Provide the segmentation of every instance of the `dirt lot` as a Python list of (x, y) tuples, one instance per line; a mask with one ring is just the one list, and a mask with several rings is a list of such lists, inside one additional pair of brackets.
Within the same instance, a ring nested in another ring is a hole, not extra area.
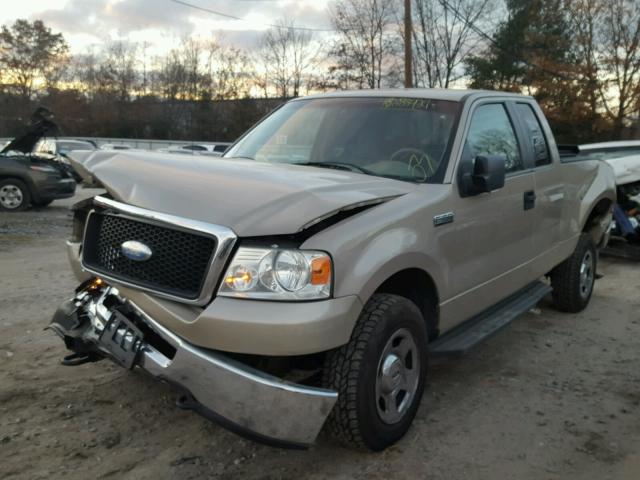
[(356, 452), (336, 447), (324, 436), (311, 451), (278, 450), (246, 441), (199, 417), (174, 408), (175, 392), (138, 372), (125, 372), (107, 362), (71, 368), (58, 364), (65, 351), (61, 342), (50, 331), (43, 331), (58, 303), (69, 296), (75, 286), (63, 249), (70, 222), (65, 202), (56, 202), (47, 209), (0, 216), (0, 478), (79, 478), (290, 478), (567, 479), (640, 479), (640, 265), (602, 259), (599, 270), (605, 277), (598, 281), (591, 306), (580, 315), (559, 314), (544, 303), (464, 358), (432, 366), (430, 384), (412, 429), (399, 444), (380, 454)]

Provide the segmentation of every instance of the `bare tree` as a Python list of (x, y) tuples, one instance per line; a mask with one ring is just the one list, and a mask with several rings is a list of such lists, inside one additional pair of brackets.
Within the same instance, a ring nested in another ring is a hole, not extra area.
[[(612, 78), (604, 83), (609, 89), (615, 92), (609, 95), (603, 94), (604, 105), (613, 120), (613, 132), (615, 136), (620, 134), (630, 114), (637, 112), (638, 105), (640, 101), (640, 3), (636, 0), (606, 0), (604, 8), (602, 64)], [(616, 105), (614, 109), (610, 106), (612, 102)]]
[(94, 100), (97, 89), (97, 71), (99, 67), (99, 59), (93, 48), (89, 48), (85, 53), (75, 55), (71, 58), (67, 81), (71, 84), (89, 100)]
[(640, 111), (640, 4), (635, 0), (567, 0), (567, 6), (574, 33), (574, 50), (577, 57), (577, 82), (582, 98), (587, 100), (594, 118), (603, 110), (612, 125), (612, 137), (618, 138), (631, 117)]
[(173, 49), (164, 56), (159, 59), (155, 81), (157, 89), (166, 100), (198, 100), (211, 98), (211, 78), (207, 69), (208, 60), (211, 56), (211, 46), (196, 38), (185, 38), (178, 48)]
[(330, 54), (334, 64), (330, 69), (338, 79), (338, 83), (348, 88), (353, 84), (358, 87), (381, 88), (383, 80), (392, 78), (396, 64), (396, 55), (400, 48), (396, 25), (398, 4), (395, 0), (337, 0), (328, 7), (332, 25), (339, 33)]
[(212, 81), (216, 92), (215, 99), (236, 99), (249, 96), (251, 88), (249, 81), (253, 74), (250, 64), (249, 58), (243, 50), (234, 47), (222, 46), (217, 57), (217, 66), (213, 73)]
[(147, 53), (148, 49), (151, 45), (148, 41), (143, 41), (140, 46), (139, 57), (140, 55), (139, 64), (141, 69), (140, 90), (140, 95), (145, 96), (147, 95), (149, 90), (150, 84), (149, 58)]
[[(186, 98), (193, 100), (201, 98), (204, 92), (210, 90), (210, 84), (202, 68), (204, 60), (203, 56), (204, 54), (201, 42), (197, 39), (184, 39), (179, 50), (186, 76), (186, 81), (185, 85), (186, 89), (184, 93)], [(206, 97), (210, 96), (207, 92)]]
[(600, 63), (598, 59), (598, 45), (600, 41), (600, 27), (603, 11), (603, 5), (601, 0), (568, 0), (567, 5), (568, 19), (574, 41), (572, 51), (575, 58), (574, 75), (577, 94), (587, 109), (591, 118), (592, 128), (596, 128), (594, 124), (599, 117), (601, 108), (600, 93), (603, 88), (603, 80), (600, 74)]
[(299, 96), (305, 75), (312, 63), (314, 57), (311, 42), (311, 32), (303, 30), (296, 29), (293, 20), (282, 19), (265, 33), (262, 43), (261, 57), (268, 78), (274, 85), (278, 96), (285, 98)]
[(18, 19), (10, 26), (3, 25), (0, 31), (0, 66), (3, 71), (3, 78), (13, 84), (21, 97), (28, 100), (37, 88), (42, 85), (51, 88), (56, 86), (62, 75), (68, 60), (68, 46), (61, 33), (55, 34), (39, 20), (32, 22), (26, 20)]
[(250, 58), (250, 61), (253, 66), (252, 71), (251, 81), (255, 89), (261, 92), (263, 98), (269, 98), (269, 68), (265, 59), (264, 48), (263, 46), (257, 53), (253, 53)]
[(115, 96), (118, 101), (123, 102), (129, 101), (137, 90), (138, 71), (136, 67), (137, 61), (137, 53), (138, 49), (137, 44), (129, 42), (125, 40), (117, 40), (109, 43), (104, 48), (96, 74), (96, 80), (98, 91), (104, 94)]
[(462, 64), (466, 58), (480, 43), (481, 39), (473, 28), (482, 22), (494, 6), (493, 0), (414, 0), (414, 9), (415, 15), (413, 36), (415, 53), (414, 58), (414, 70), (415, 84), (420, 86), (447, 88), (462, 75)]
[(237, 99), (250, 94), (251, 87), (250, 83), (253, 73), (248, 55), (243, 49), (238, 48), (223, 44), (218, 38), (214, 37), (203, 42), (207, 57), (206, 63), (207, 81), (211, 88), (210, 97), (215, 100), (222, 100)]
[(157, 75), (156, 84), (161, 96), (166, 100), (175, 100), (184, 98), (186, 89), (185, 87), (187, 74), (178, 51), (174, 49), (159, 60), (160, 64)]

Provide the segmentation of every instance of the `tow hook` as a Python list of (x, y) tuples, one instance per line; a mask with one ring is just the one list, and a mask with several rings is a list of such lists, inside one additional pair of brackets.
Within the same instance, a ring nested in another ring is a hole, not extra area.
[(96, 349), (94, 344), (85, 338), (85, 333), (90, 327), (90, 320), (86, 314), (85, 307), (94, 295), (98, 294), (98, 288), (102, 286), (102, 279), (93, 279), (82, 284), (76, 291), (75, 297), (65, 302), (57, 309), (49, 326), (45, 328), (54, 331), (64, 342), (66, 347), (73, 352), (62, 359), (61, 364), (65, 366), (76, 366), (99, 361), (105, 358)]
[(76, 352), (67, 356), (66, 356), (61, 360), (61, 364), (65, 366), (78, 366), (83, 364), (97, 362), (103, 358), (93, 352), (89, 352), (81, 353)]
[(136, 323), (131, 311), (117, 295), (117, 291), (107, 285), (100, 279), (93, 279), (80, 286), (73, 298), (63, 303), (55, 313), (48, 328), (52, 330), (62, 338), (66, 346), (72, 353), (62, 359), (61, 363), (66, 366), (76, 366), (108, 358), (128, 369), (133, 369), (142, 350), (144, 334)]

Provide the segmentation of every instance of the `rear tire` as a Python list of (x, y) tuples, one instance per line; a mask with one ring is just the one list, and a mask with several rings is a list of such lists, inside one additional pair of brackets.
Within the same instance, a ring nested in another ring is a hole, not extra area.
[(365, 306), (356, 324), (349, 343), (327, 354), (323, 374), (323, 386), (339, 392), (337, 402), (327, 421), (327, 429), (343, 445), (353, 447), (365, 447), (375, 451), (382, 450), (398, 441), (408, 430), (416, 414), (425, 386), (427, 366), (427, 333), (424, 320), (416, 305), (404, 297), (390, 294), (375, 294)]
[(597, 251), (589, 234), (583, 233), (580, 237), (574, 253), (566, 260), (555, 268), (550, 274), (554, 305), (557, 309), (565, 312), (576, 313), (585, 309), (590, 300), (594, 287), (597, 264)]
[(29, 205), (31, 197), (28, 188), (25, 183), (17, 179), (9, 178), (0, 181), (0, 211), (11, 212), (15, 212), (25, 210)]

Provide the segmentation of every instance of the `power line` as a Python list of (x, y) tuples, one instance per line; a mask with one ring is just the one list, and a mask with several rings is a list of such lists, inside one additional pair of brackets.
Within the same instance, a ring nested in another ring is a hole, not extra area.
[[(244, 18), (196, 5), (180, 0), (168, 0), (174, 3), (190, 8), (229, 19), (240, 21), (246, 21), (246, 19)], [(314, 32), (335, 32), (335, 29), (325, 29), (309, 27), (291, 26), (272, 24), (265, 24), (267, 27), (290, 30), (298, 30)], [(250, 1), (257, 1), (255, 0), (247, 0)]]
[(180, 0), (169, 0), (178, 4), (194, 9), (209, 13), (226, 18), (237, 20), (242, 20), (242, 18), (228, 14), (195, 5), (184, 2)]

